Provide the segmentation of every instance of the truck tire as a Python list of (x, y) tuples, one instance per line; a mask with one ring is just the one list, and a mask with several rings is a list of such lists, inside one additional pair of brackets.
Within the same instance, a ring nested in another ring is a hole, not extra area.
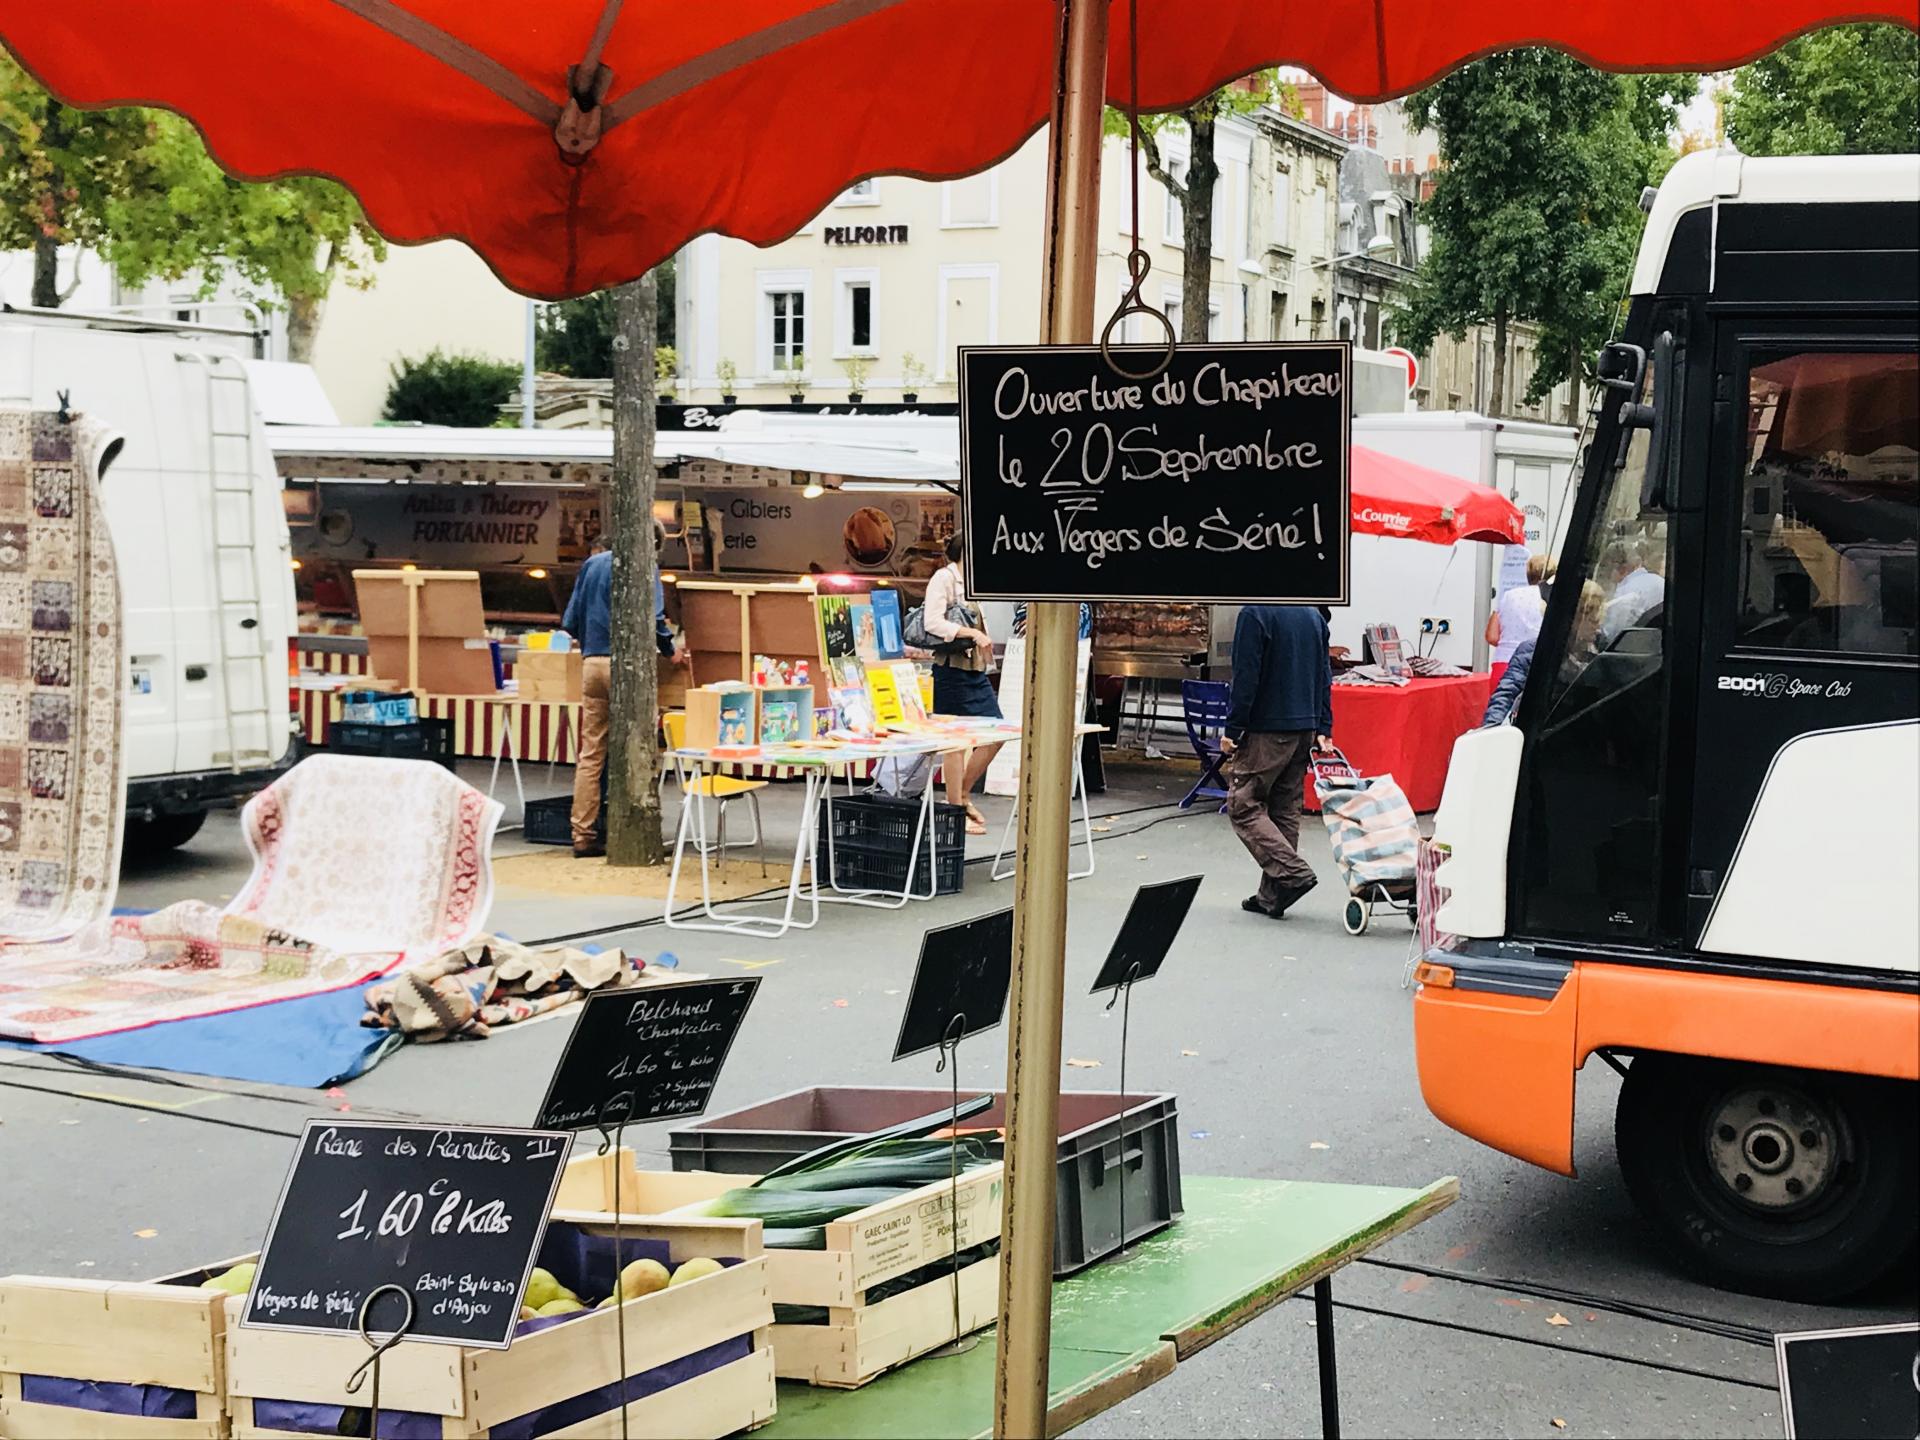
[(1634, 1058), (1619, 1095), (1614, 1138), (1622, 1175), (1633, 1200), (1686, 1268), (1719, 1287), (1777, 1298), (1822, 1304), (1851, 1295), (1905, 1264), (1914, 1250), (1920, 1223), (1913, 1201), (1920, 1158), (1913, 1119), (1916, 1097), (1913, 1083), (1652, 1053)]
[(159, 813), (145, 819), (128, 819), (125, 828), (125, 848), (132, 855), (153, 855), (177, 849), (193, 839), (204, 825), (207, 813), (203, 810), (181, 813)]

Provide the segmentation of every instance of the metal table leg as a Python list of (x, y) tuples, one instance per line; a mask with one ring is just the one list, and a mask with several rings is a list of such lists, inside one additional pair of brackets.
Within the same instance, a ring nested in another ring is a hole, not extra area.
[(1340, 1423), (1333, 1315), (1330, 1277), (1323, 1277), (1314, 1283), (1314, 1301), (1323, 1433), (1327, 1440), (1340, 1440)]

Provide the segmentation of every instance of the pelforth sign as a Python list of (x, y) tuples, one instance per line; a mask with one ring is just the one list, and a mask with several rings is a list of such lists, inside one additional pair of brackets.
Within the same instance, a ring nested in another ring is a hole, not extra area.
[[(961, 350), (962, 477), (969, 593), (982, 599), (1344, 603), (1348, 600), (1348, 465), (1351, 347), (1344, 342), (1181, 346), (1157, 377), (1132, 379), (1110, 366), (1096, 345)], [(1122, 365), (1139, 369), (1143, 351), (1116, 350)]]

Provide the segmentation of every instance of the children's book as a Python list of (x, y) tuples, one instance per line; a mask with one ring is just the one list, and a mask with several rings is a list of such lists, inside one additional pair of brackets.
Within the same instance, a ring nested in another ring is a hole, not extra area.
[(875, 625), (875, 613), (870, 600), (865, 597), (851, 597), (849, 601), (849, 620), (854, 636), (854, 653), (865, 665), (870, 666), (880, 663), (881, 659)]
[(911, 724), (924, 723), (928, 717), (928, 709), (924, 699), (917, 667), (911, 662), (900, 660), (884, 667), (891, 675), (894, 689), (898, 695), (903, 722)]
[(812, 709), (811, 739), (818, 741), (829, 738), (835, 726), (836, 712), (832, 706)]
[[(872, 716), (877, 727), (884, 728), (901, 725), (907, 722), (905, 701), (893, 666), (875, 666), (867, 671), (867, 682), (872, 701)], [(917, 706), (917, 685), (914, 685), (914, 700)]]
[(905, 653), (900, 598), (898, 592), (889, 588), (873, 590), (868, 597), (873, 616), (877, 653), (879, 660), (892, 661), (904, 659)]
[(830, 690), (834, 716), (833, 733), (839, 736), (870, 740), (875, 734), (875, 711), (868, 691), (864, 685), (860, 687), (835, 687)]

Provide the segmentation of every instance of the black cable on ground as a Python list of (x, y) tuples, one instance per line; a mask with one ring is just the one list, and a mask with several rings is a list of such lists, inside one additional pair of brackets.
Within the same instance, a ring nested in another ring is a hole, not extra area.
[(1456, 1271), (1365, 1256), (1358, 1263), (1382, 1269), (1446, 1280), (1451, 1282), (1533, 1296), (1575, 1308), (1605, 1311), (1766, 1348), (1773, 1349), (1774, 1335), (1758, 1328), (1635, 1302), (1597, 1297), (1533, 1282), (1518, 1282), (1504, 1278), (1473, 1276)]
[[(1690, 1376), (1724, 1384), (1778, 1393), (1777, 1384), (1727, 1376), (1689, 1366), (1682, 1366), (1509, 1334), (1492, 1329), (1422, 1316), (1336, 1299), (1332, 1302), (1336, 1308), (1489, 1338), (1549, 1350), (1559, 1355), (1589, 1358), (1599, 1361), (1624, 1364), (1665, 1373)], [(1312, 1295), (1303, 1292), (1289, 1299), (1311, 1302)]]
[(0, 1080), (0, 1087), (42, 1094), (65, 1100), (78, 1100), (140, 1111), (146, 1114), (185, 1120), (267, 1135), (290, 1140), (299, 1138), (299, 1131), (284, 1131), (187, 1111), (160, 1109), (134, 1100), (92, 1095), (83, 1095), (70, 1091), (26, 1084), (9, 1080)]

